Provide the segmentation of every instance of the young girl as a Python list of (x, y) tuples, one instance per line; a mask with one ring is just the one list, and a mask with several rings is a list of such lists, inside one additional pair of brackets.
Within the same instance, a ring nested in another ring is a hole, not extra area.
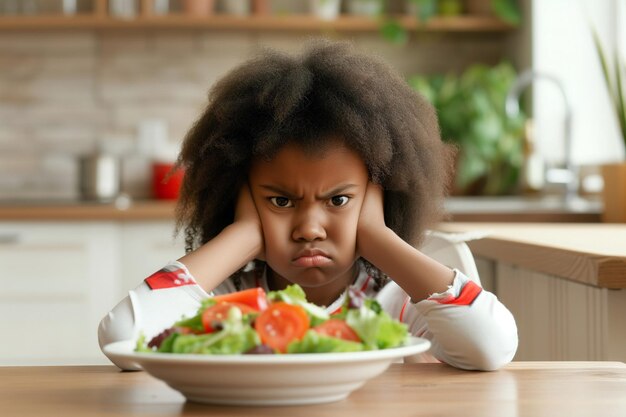
[[(177, 163), (187, 169), (177, 211), (178, 228), (184, 228), (187, 254), (146, 279), (102, 320), (99, 330), (100, 345), (136, 338), (140, 330), (150, 339), (184, 315), (193, 316), (208, 292), (220, 294), (259, 286), (274, 291), (296, 282), (304, 289), (308, 300), (323, 306), (331, 313), (341, 307), (347, 286), (355, 285), (377, 300), (386, 311), (407, 324), (412, 334), (431, 340), (431, 354), (438, 360), (463, 369), (494, 370), (511, 361), (517, 348), (517, 329), (512, 315), (494, 295), (482, 289), (459, 270), (450, 269), (417, 250), (425, 231), (440, 216), (452, 153), (440, 140), (435, 111), (425, 100), (409, 88), (403, 79), (384, 63), (354, 50), (349, 44), (320, 41), (310, 43), (301, 57), (269, 51), (238, 67), (214, 86), (207, 108), (186, 137)], [(133, 364), (116, 361), (122, 369), (133, 369)]]

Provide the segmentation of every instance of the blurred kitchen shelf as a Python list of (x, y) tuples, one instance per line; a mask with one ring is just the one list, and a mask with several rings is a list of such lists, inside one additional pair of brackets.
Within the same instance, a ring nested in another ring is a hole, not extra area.
[[(141, 14), (131, 19), (115, 18), (102, 13), (72, 15), (6, 16), (0, 17), (0, 31), (79, 30), (158, 29), (245, 30), (280, 31), (307, 31), (320, 30), (325, 31), (370, 32), (379, 31), (381, 24), (380, 20), (364, 17), (345, 15), (329, 22), (309, 15), (263, 15), (239, 16), (217, 14), (206, 17), (199, 17), (180, 14), (171, 14), (162, 16)], [(465, 15), (457, 17), (431, 18), (427, 23), (422, 23), (412, 16), (400, 16), (395, 18), (405, 29), (428, 32), (455, 32), (459, 33), (472, 32), (507, 32), (516, 28), (494, 17)]]

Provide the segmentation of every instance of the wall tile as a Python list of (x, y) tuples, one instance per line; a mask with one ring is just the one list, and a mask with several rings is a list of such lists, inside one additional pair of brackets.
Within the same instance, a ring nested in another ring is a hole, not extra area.
[[(403, 74), (461, 69), (475, 61), (493, 63), (503, 54), (503, 40), (486, 36), (466, 36), (461, 43), (458, 36), (422, 33), (413, 36), (407, 45), (395, 46), (383, 41), (377, 33), (335, 33), (190, 30), (167, 31), (90, 31), (8, 32), (0, 34), (0, 173), (12, 173), (0, 180), (0, 198), (77, 198), (77, 156), (94, 151), (101, 140), (124, 154), (124, 190), (136, 197), (149, 197), (149, 165), (145, 157), (122, 149), (134, 149), (139, 122), (148, 119), (162, 119), (168, 124), (170, 142), (179, 143), (205, 107), (210, 87), (221, 77), (265, 46), (293, 52), (300, 51), (303, 42), (309, 38), (323, 35), (355, 40), (359, 48), (379, 55), (393, 64)], [(274, 11), (302, 12), (306, 10), (305, 3), (273, 2)]]
[(3, 32), (0, 36), (0, 54), (5, 55), (24, 55), (28, 54), (49, 55), (71, 54), (82, 53), (92, 53), (96, 44), (96, 34), (91, 31), (64, 31), (42, 32), (24, 32)]

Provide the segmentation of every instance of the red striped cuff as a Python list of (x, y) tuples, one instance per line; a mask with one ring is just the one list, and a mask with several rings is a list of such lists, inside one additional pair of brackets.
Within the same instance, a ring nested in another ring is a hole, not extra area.
[(180, 268), (172, 270), (168, 270), (165, 268), (158, 271), (145, 279), (146, 284), (153, 290), (184, 286), (187, 285), (194, 285), (195, 281), (184, 269)]
[(460, 293), (458, 297), (448, 297), (442, 298), (430, 297), (429, 300), (437, 302), (441, 304), (454, 305), (471, 305), (478, 296), (482, 291), (482, 288), (472, 281), (465, 282), (465, 284)]

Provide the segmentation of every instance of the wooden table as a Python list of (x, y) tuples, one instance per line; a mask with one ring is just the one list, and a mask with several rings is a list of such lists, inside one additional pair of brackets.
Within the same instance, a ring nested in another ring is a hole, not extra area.
[(0, 415), (13, 417), (36, 416), (128, 416), (132, 415), (247, 416), (297, 417), (316, 416), (332, 417), (405, 416), (477, 416), (487, 417), (530, 416), (536, 417), (547, 416), (626, 416), (626, 364), (619, 362), (514, 362), (497, 372), (471, 372), (458, 370), (443, 364), (395, 364), (385, 373), (370, 381), (343, 401), (320, 405), (296, 407), (229, 407), (187, 403), (180, 394), (143, 372), (121, 372), (113, 366), (51, 367), (0, 367)]

